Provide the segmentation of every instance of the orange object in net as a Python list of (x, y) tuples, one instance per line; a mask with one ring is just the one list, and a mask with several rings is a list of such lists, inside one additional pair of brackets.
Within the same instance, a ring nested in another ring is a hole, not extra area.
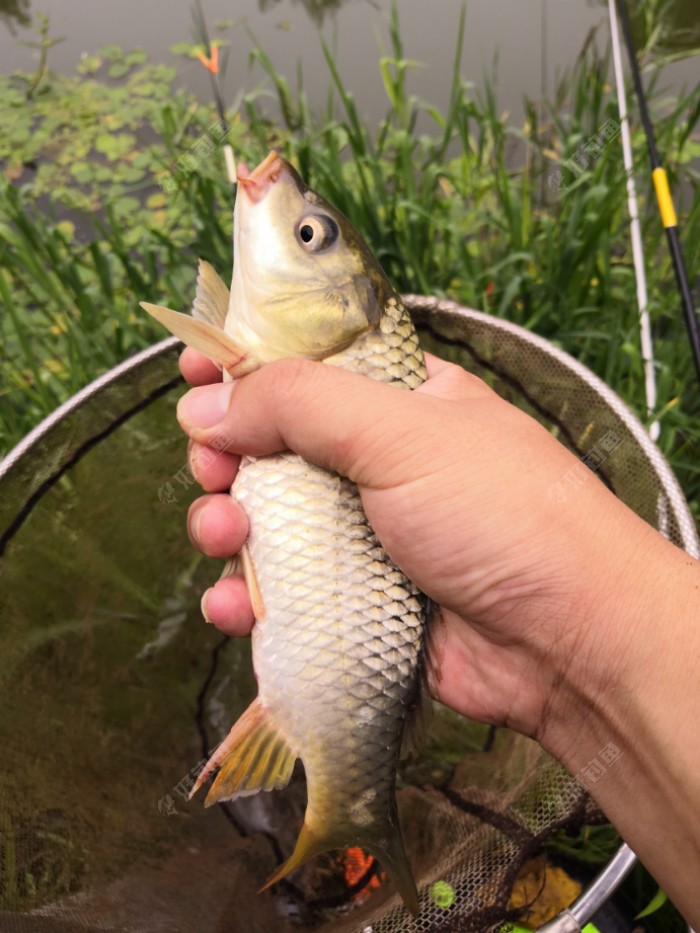
[[(359, 847), (350, 847), (341, 854), (341, 861), (343, 876), (349, 889), (361, 882), (375, 862), (374, 858)], [(352, 895), (352, 900), (357, 901), (364, 900), (373, 891), (380, 887), (385, 877), (383, 872), (376, 870), (362, 887)]]

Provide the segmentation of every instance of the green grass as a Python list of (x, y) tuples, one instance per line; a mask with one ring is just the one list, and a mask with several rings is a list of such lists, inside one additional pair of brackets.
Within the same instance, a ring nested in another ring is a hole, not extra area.
[[(365, 126), (328, 49), (329, 97), (323, 114), (313, 116), (299, 80), (294, 89), (258, 46), (252, 56), (279, 100), (279, 116), (275, 123), (264, 113), (257, 93), (243, 98), (238, 115), (230, 115), (231, 140), (239, 156), (254, 162), (274, 145), (295, 161), (307, 181), (347, 214), (361, 230), (398, 289), (447, 296), (533, 329), (573, 354), (604, 379), (647, 422), (620, 140), (610, 142), (578, 180), (564, 168), (565, 192), (553, 190), (552, 175), (617, 113), (608, 85), (608, 61), (591, 46), (584, 51), (549, 102), (527, 102), (524, 126), (506, 123), (488, 81), (479, 90), (463, 79), (460, 66), (464, 18), (459, 23), (450, 100), (444, 113), (406, 92), (407, 62), (395, 13), (390, 22), (391, 52), (378, 61), (378, 77), (387, 100), (387, 116), (376, 126)], [(190, 302), (197, 255), (212, 261), (225, 276), (230, 270), (231, 197), (217, 151), (186, 173), (172, 168), (206, 133), (215, 118), (214, 109), (172, 89), (173, 70), (147, 63), (144, 54), (109, 46), (81, 63), (82, 74), (63, 78), (47, 73), (28, 101), (25, 95), (35, 76), (0, 78), (0, 116), (9, 130), (0, 149), (5, 178), (0, 187), (0, 295), (4, 352), (0, 364), (0, 450), (5, 451), (39, 420), (93, 377), (162, 335), (136, 308), (146, 297), (185, 309)], [(700, 404), (672, 271), (649, 182), (644, 138), (635, 130), (634, 143), (659, 383), (660, 446), (674, 467), (696, 515), (700, 514)], [(699, 101), (692, 91), (677, 100), (652, 97), (659, 147), (666, 159), (673, 189), (685, 191), (681, 214), (682, 238), (691, 281), (700, 273), (700, 190), (697, 183)], [(33, 174), (25, 166), (34, 159), (40, 164)]]

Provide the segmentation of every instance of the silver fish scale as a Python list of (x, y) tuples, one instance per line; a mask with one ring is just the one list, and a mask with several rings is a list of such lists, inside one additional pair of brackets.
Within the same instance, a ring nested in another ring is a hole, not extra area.
[[(395, 820), (394, 784), (407, 710), (415, 700), (425, 620), (425, 598), (386, 555), (364, 514), (357, 487), (347, 479), (309, 464), (293, 453), (243, 461), (232, 491), (251, 521), (248, 545), (266, 613), (253, 629), (253, 654), (261, 701), (294, 751), (303, 759), (309, 794), (307, 825), (334, 825), (353, 845), (352, 830)], [(399, 301), (391, 298), (378, 329), (326, 363), (362, 372), (380, 380), (414, 387), (426, 378), (422, 356), (410, 319)]]

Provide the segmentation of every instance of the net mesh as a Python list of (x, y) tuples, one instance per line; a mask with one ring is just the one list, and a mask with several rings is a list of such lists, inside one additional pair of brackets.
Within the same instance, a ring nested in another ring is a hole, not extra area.
[[(377, 883), (374, 863), (350, 875), (335, 856), (317, 861), (270, 892), (257, 896), (257, 887), (293, 847), (306, 803), (301, 771), (284, 792), (262, 794), (205, 811), (200, 800), (185, 800), (203, 761), (255, 694), (248, 645), (201, 624), (199, 597), (218, 570), (191, 550), (183, 529), (187, 505), (197, 495), (173, 412), (182, 387), (176, 376), (176, 343), (168, 341), (115, 370), (61, 409), (7, 458), (0, 470), (1, 601), (0, 656), (0, 930), (15, 933), (233, 931), (314, 929), (362, 933), (490, 931), (509, 918), (508, 899), (518, 869), (552, 832), (600, 819), (587, 796), (582, 775), (569, 776), (534, 743), (501, 730), (494, 741), (486, 728), (440, 711), (423, 755), (404, 769), (399, 803), (407, 847), (419, 881), (422, 908), (419, 920), (412, 920), (387, 885)], [(698, 555), (697, 534), (679, 488), (663, 458), (619, 399), (593, 376), (555, 348), (511, 325), (435, 299), (409, 298), (425, 347), (483, 376), (497, 391), (539, 419), (582, 459), (580, 471), (552, 492), (565, 503), (582, 482), (604, 481), (639, 514), (692, 554)]]

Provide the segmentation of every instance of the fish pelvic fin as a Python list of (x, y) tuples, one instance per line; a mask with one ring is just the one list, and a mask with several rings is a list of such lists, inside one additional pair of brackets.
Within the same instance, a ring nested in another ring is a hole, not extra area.
[(230, 293), (228, 288), (220, 277), (209, 263), (200, 258), (198, 266), (198, 272), (195, 297), (192, 309), (192, 317), (207, 322), (223, 330), (229, 306)]
[(386, 871), (408, 909), (415, 918), (419, 913), (419, 903), (418, 894), (411, 867), (405, 851), (396, 816), (387, 823), (384, 833), (360, 836), (356, 830), (354, 839), (349, 840), (352, 833), (345, 828), (341, 833), (331, 828), (326, 832), (311, 829), (306, 821), (302, 827), (293, 854), (274, 873), (266, 882), (258, 893), (262, 892), (305, 864), (312, 858), (330, 850), (355, 845), (368, 850)]
[(263, 364), (255, 356), (239, 345), (221, 329), (205, 320), (201, 320), (165, 307), (141, 301), (140, 306), (173, 334), (186, 344), (203, 353), (221, 366), (234, 378), (238, 378), (259, 368)]
[(407, 710), (400, 754), (402, 759), (416, 754), (425, 743), (433, 717), (434, 711), (432, 696), (436, 694), (439, 680), (440, 663), (442, 659), (442, 648), (440, 640), (444, 627), (440, 607), (425, 597), (426, 602), (425, 609), (426, 623), (423, 634), (417, 674), (415, 695)]
[(234, 725), (228, 735), (215, 751), (200, 774), (190, 794), (190, 799), (218, 766), (219, 772), (206, 798), (205, 807), (218, 802), (252, 794), (258, 791), (284, 787), (289, 782), (297, 755), (289, 746), (273, 721), (268, 711), (257, 697)]
[(426, 741), (433, 716), (433, 705), (426, 677), (421, 673), (416, 688), (416, 696), (414, 702), (408, 709), (405, 722), (400, 755), (401, 759), (413, 756), (422, 748)]

